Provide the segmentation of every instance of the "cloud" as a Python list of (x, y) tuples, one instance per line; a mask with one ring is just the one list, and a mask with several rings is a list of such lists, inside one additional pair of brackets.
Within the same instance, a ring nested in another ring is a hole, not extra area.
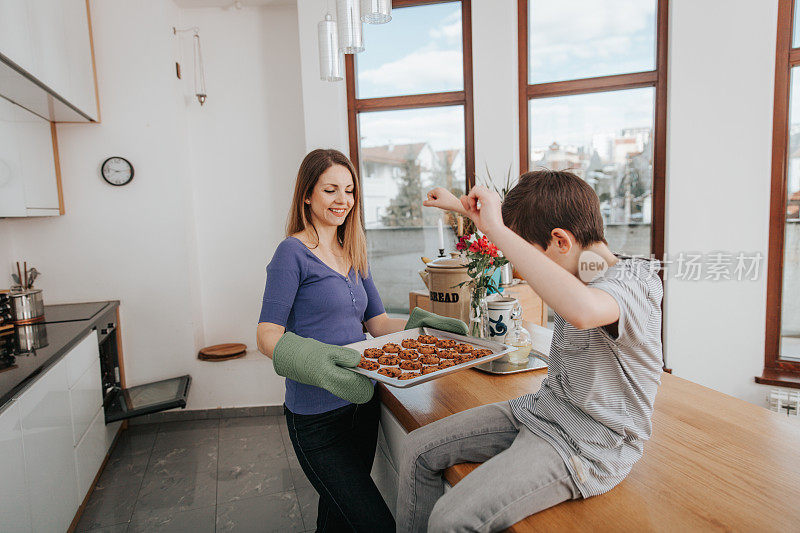
[(432, 39), (445, 41), (448, 44), (456, 44), (461, 42), (462, 38), (462, 23), (459, 16), (459, 21), (444, 25), (438, 28), (434, 28), (430, 30), (429, 34)]
[(460, 50), (419, 50), (411, 53), (397, 60), (383, 64), (376, 68), (359, 72), (359, 81), (370, 83), (376, 88), (386, 88), (390, 94), (402, 94), (435, 92), (449, 90), (459, 90), (463, 88), (463, 67), (462, 54)]
[(359, 127), (362, 146), (367, 147), (392, 143), (397, 144), (425, 142), (429, 142), (435, 150), (464, 148), (464, 113), (463, 106), (450, 106), (448, 107), (364, 113), (359, 114)]

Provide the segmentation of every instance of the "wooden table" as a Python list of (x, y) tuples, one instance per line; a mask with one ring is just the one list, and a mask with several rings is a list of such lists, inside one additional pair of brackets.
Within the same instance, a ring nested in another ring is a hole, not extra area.
[[(664, 372), (655, 403), (652, 438), (644, 445), (644, 455), (624, 481), (610, 492), (584, 500), (566, 502), (527, 518), (511, 527), (509, 531), (625, 530), (630, 531), (795, 531), (800, 530), (800, 427), (788, 421), (785, 416), (723, 394)], [(466, 370), (407, 389), (381, 386), (381, 398), (408, 432), (462, 410), (515, 397), (538, 390), (547, 370), (502, 376), (488, 375), (475, 370)], [(447, 470), (444, 477), (453, 485), (474, 469), (476, 464), (460, 464)]]

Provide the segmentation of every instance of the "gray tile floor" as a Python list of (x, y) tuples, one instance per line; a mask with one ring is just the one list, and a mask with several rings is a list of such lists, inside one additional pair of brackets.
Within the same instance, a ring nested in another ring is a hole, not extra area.
[(316, 522), (317, 495), (303, 473), (292, 448), (283, 416), (267, 416), (170, 422), (133, 426), (122, 434), (89, 500), (77, 527), (78, 531), (111, 532), (264, 532), (269, 531), (292, 532), (314, 531)]

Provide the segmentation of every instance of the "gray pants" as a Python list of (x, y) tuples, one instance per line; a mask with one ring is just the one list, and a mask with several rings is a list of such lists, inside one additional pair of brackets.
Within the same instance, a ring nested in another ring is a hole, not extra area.
[[(404, 445), (399, 468), (396, 520), (399, 532), (457, 532), (466, 531), (485, 532), (502, 530), (530, 515), (580, 495), (561, 457), (549, 443), (534, 434), (514, 418), (508, 401), (469, 409), (410, 432)], [(445, 494), (442, 471), (456, 463), (479, 462), (483, 463)]]

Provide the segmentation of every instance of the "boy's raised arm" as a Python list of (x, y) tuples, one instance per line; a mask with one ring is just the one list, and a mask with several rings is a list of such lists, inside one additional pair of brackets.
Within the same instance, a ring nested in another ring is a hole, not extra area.
[(497, 194), (482, 186), (475, 186), (468, 195), (461, 198), (464, 213), (472, 219), (476, 225), (503, 253), (532, 288), (553, 310), (578, 329), (588, 329), (612, 324), (619, 320), (620, 312), (619, 306), (615, 299), (605, 291), (588, 287), (575, 276), (551, 260), (542, 252), (504, 225), (501, 212), (501, 201)]

